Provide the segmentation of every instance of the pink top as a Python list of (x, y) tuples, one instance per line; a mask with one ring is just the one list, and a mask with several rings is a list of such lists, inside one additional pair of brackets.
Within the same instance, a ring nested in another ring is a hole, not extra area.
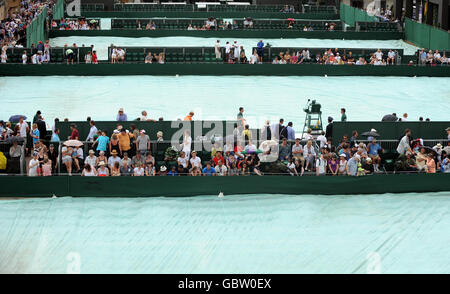
[(45, 176), (51, 176), (52, 168), (51, 169), (51, 164), (49, 163), (45, 164), (43, 164), (42, 167), (42, 175)]

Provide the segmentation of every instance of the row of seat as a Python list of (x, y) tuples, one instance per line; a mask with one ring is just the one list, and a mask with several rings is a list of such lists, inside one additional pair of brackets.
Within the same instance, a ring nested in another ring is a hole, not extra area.
[(199, 8), (198, 6), (189, 4), (181, 5), (157, 4), (114, 4), (114, 11), (122, 11), (120, 12), (135, 11), (206, 11), (229, 12), (279, 12), (285, 6), (281, 5), (263, 5), (259, 6), (255, 5), (207, 5), (207, 8)]
[[(36, 48), (8, 48), (7, 51), (8, 63), (22, 63), (22, 56), (25, 50), (30, 62), (30, 57), (38, 52)], [(50, 52), (50, 62), (62, 62), (66, 59), (65, 54), (65, 48), (51, 48), (49, 54)], [(84, 55), (92, 48), (88, 47), (79, 47), (77, 48), (71, 48), (74, 52), (74, 62), (78, 62), (78, 55), (82, 62), (84, 59)]]
[[(187, 62), (223, 62), (223, 59), (216, 59), (214, 53), (208, 51), (203, 53), (199, 52), (165, 52), (165, 62), (180, 62), (178, 63)], [(125, 61), (138, 62), (143, 62), (148, 53), (127, 52), (125, 56)], [(161, 51), (153, 50), (148, 50), (155, 54), (163, 53)]]
[(357, 26), (359, 27), (359, 31), (381, 32), (397, 32), (401, 30), (401, 26), (397, 23), (377, 22), (357, 22)]

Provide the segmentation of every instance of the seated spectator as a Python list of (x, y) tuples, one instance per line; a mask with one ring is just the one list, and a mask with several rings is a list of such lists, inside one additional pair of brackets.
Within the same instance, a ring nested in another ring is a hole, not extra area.
[(369, 158), (371, 158), (373, 163), (374, 169), (377, 173), (379, 170), (379, 168), (378, 168), (381, 162), (381, 157), (379, 156), (379, 152), (383, 153), (385, 151), (381, 147), (377, 142), (375, 138), (374, 137), (370, 143), (369, 143), (367, 147), (367, 151)]
[(308, 140), (307, 144), (305, 145), (303, 149), (303, 153), (306, 163), (305, 170), (310, 170), (314, 169), (314, 167), (316, 160), (316, 153), (313, 146), (312, 145), (312, 140)]
[(263, 176), (262, 175), (260, 171), (260, 160), (256, 153), (252, 153), (246, 161), (247, 166), (248, 166), (250, 171), (259, 176)]
[(91, 165), (87, 163), (86, 163), (83, 169), (81, 176), (97, 176), (97, 172), (95, 168)]
[(170, 176), (178, 176), (178, 173), (175, 166), (172, 166), (170, 171), (169, 171), (167, 175)]
[(99, 167), (97, 171), (97, 175), (100, 177), (104, 177), (109, 176), (109, 171), (107, 167), (106, 169), (106, 163), (103, 161), (102, 160), (99, 164)]
[(111, 169), (111, 176), (121, 176), (120, 169), (120, 163), (119, 161), (115, 161), (114, 164)]
[(135, 168), (133, 170), (133, 176), (145, 176), (145, 170), (142, 163), (141, 162), (137, 162)]
[(128, 161), (122, 161), (121, 164), (120, 170), (120, 174), (123, 176), (132, 176), (133, 174), (133, 170), (129, 164)]
[(227, 174), (227, 167), (224, 165), (222, 160), (218, 160), (218, 162), (216, 166), (215, 167), (216, 174), (219, 176), (226, 176)]
[(203, 168), (202, 173), (205, 176), (215, 176), (216, 174), (216, 170), (213, 168), (212, 167), (210, 162), (207, 162), (206, 165), (207, 166)]

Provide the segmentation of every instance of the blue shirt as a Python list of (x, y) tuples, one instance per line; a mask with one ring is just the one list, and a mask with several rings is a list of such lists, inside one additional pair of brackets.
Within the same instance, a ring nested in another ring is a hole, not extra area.
[(211, 176), (216, 173), (215, 169), (211, 167), (210, 168), (209, 170), (206, 166), (204, 169), (203, 167), (202, 173), (206, 175), (207, 176)]
[(32, 132), (34, 136), (37, 136), (37, 138), (34, 138), (33, 136), (33, 145), (37, 142), (39, 141), (40, 133), (38, 129), (34, 129), (36, 130), (32, 130), (34, 131)]
[(172, 169), (170, 172), (169, 170), (168, 176), (177, 176), (178, 174), (178, 172), (176, 171), (173, 172)]
[(60, 140), (59, 136), (55, 133), (53, 133), (51, 138), (51, 142), (60, 142)]
[(372, 155), (378, 155), (378, 151), (382, 149), (380, 145), (377, 143), (375, 144), (370, 144), (369, 151), (368, 153)]
[(258, 42), (257, 44), (257, 48), (258, 50), (262, 50), (263, 46), (264, 48), (264, 43), (262, 42)]
[(348, 168), (351, 176), (355, 176), (357, 175), (358, 167), (358, 162), (353, 158), (351, 158), (347, 163)]
[(127, 121), (127, 116), (124, 112), (122, 115), (118, 114), (116, 118), (116, 121)]
[(288, 140), (295, 140), (295, 132), (293, 128), (289, 126), (287, 126)]
[(99, 151), (106, 151), (107, 147), (107, 145), (109, 142), (109, 138), (105, 136), (100, 136), (99, 138), (98, 136), (97, 143), (98, 144), (97, 149)]

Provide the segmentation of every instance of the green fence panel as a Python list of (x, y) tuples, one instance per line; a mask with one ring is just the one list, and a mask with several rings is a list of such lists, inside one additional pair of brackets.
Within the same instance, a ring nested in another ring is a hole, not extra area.
[(449, 174), (440, 173), (440, 174), (409, 174), (363, 176), (355, 177), (348, 176), (336, 177), (317, 177), (313, 176), (293, 177), (286, 176), (214, 177), (121, 177), (95, 177), (65, 176), (43, 177), (24, 177), (4, 176), (0, 177), (0, 197), (52, 197), (52, 195), (61, 196), (88, 197), (166, 197), (208, 195), (215, 197), (221, 192), (228, 196), (235, 194), (309, 194), (313, 195), (324, 194), (328, 195), (345, 194), (370, 194), (393, 193), (450, 191)]
[(434, 27), (424, 24), (418, 23), (410, 19), (405, 19), (405, 34), (406, 40), (416, 45), (417, 46), (433, 50), (450, 50), (450, 33)]
[(346, 5), (342, 3), (340, 5), (340, 20), (343, 21), (350, 26), (355, 26), (355, 22), (378, 22), (379, 18), (375, 16), (369, 15), (366, 11)]
[(53, 18), (56, 19), (60, 19), (64, 17), (64, 0), (58, 0), (58, 1), (53, 8)]
[(26, 30), (27, 42), (27, 47), (31, 47), (32, 43), (36, 45), (39, 41), (45, 41), (45, 22), (47, 14), (47, 8), (44, 8), (44, 9), (38, 17), (32, 21), (30, 25), (28, 26)]

